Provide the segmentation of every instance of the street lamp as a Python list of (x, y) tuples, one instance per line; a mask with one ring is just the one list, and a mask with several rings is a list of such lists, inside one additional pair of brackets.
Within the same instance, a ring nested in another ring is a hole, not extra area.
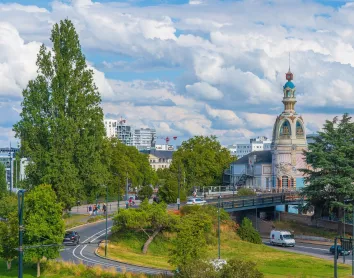
[(178, 210), (180, 210), (180, 162), (178, 165), (178, 197), (177, 202)]
[[(118, 179), (118, 197), (117, 210), (119, 214), (120, 204), (120, 196), (119, 181), (119, 177)], [(118, 174), (114, 173), (113, 174), (113, 175), (118, 177), (120, 176)]]
[(24, 199), (25, 190), (22, 189), (18, 191), (18, 210), (19, 230), (19, 246), (18, 250), (19, 254), (18, 275), (19, 278), (22, 278), (23, 276), (23, 233), (24, 229), (23, 222)]
[(220, 232), (220, 216), (221, 200), (221, 187), (219, 184), (219, 189), (218, 206), (218, 259), (220, 260), (221, 255), (220, 248), (220, 235), (221, 237)]
[(128, 199), (128, 172), (125, 174), (127, 175), (126, 178), (126, 208), (130, 207), (129, 206)]
[(105, 212), (106, 220), (105, 237), (105, 257), (107, 257), (107, 249), (108, 233), (108, 185), (106, 185), (106, 207)]
[(10, 160), (10, 193), (12, 193), (13, 185), (13, 178), (12, 180), (13, 176), (12, 178), (13, 173), (11, 172), (13, 172), (12, 167), (12, 159), (11, 144), (10, 146), (9, 154)]

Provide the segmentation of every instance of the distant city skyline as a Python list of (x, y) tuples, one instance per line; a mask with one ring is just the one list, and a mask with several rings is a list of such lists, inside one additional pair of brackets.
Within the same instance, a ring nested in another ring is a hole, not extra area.
[(170, 0), (164, 1), (64, 0), (58, 1), (28, 0), (2, 0), (0, 4), (0, 106), (0, 146), (8, 146), (10, 141), (17, 145), (11, 126), (18, 120), (21, 109), (22, 91), (30, 80), (36, 77), (36, 56), (42, 43), (51, 48), (50, 33), (53, 24), (64, 18), (71, 19), (76, 26), (87, 62), (95, 74), (95, 81), (102, 96), (102, 107), (106, 118), (128, 118), (133, 126), (154, 128), (158, 134), (177, 135), (179, 143), (195, 135), (216, 135), (223, 145), (247, 142), (249, 138), (266, 135), (270, 139), (275, 118), (281, 111), (283, 77), (289, 66), (288, 53), (292, 55), (290, 64), (297, 86), (299, 111), (306, 119), (306, 134), (313, 133), (320, 129), (325, 121), (345, 112), (353, 114), (354, 58), (353, 22), (354, 8), (351, 1), (258, 1)]

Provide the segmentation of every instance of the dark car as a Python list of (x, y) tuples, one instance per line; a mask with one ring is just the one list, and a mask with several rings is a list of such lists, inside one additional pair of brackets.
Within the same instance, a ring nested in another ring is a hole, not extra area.
[(71, 244), (78, 245), (80, 242), (80, 237), (78, 233), (74, 231), (67, 231), (65, 234), (63, 242), (63, 244)]
[[(342, 249), (342, 247), (338, 245), (337, 246), (337, 250), (338, 254), (344, 256), (342, 255), (346, 256), (350, 254), (350, 251), (349, 251)], [(334, 255), (335, 251), (335, 247), (334, 246), (335, 245), (331, 246), (329, 252), (330, 250), (330, 253)]]

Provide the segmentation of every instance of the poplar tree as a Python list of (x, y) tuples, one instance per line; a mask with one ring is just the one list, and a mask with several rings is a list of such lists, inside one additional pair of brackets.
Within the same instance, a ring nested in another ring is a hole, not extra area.
[(22, 154), (30, 159), (30, 163), (27, 168), (27, 174), (26, 187), (31, 188), (42, 183), (51, 184), (59, 199), (63, 203), (65, 208), (71, 208), (80, 198), (94, 196), (102, 189), (101, 185), (104, 181), (106, 170), (102, 162), (101, 148), (104, 135), (103, 112), (100, 106), (101, 98), (93, 79), (93, 71), (88, 68), (80, 45), (79, 38), (71, 21), (67, 19), (53, 26), (50, 40), (54, 44), (51, 51), (45, 45), (41, 46), (37, 58), (38, 74), (36, 78), (30, 81), (23, 93), (22, 111), (20, 115), (21, 119), (14, 127), (17, 136), (21, 141)]

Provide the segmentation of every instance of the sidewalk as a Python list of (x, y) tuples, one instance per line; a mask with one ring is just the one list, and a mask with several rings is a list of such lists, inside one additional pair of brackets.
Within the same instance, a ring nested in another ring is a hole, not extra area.
[[(89, 214), (88, 209), (88, 208), (90, 204), (86, 205), (84, 205), (72, 207), (71, 212), (73, 214)], [(118, 202), (116, 201), (114, 202), (109, 202), (107, 206), (107, 210), (109, 214), (110, 213), (117, 211), (118, 206)], [(119, 204), (119, 208), (126, 208), (126, 202), (124, 201), (120, 201)], [(139, 205), (141, 201), (140, 200), (136, 200), (135, 202), (135, 206), (137, 206)], [(101, 208), (100, 208), (102, 211), (103, 202), (101, 202), (97, 203), (101, 205)], [(99, 214), (98, 212), (98, 215), (102, 214), (101, 210)], [(96, 203), (91, 203), (91, 205), (94, 205)]]

